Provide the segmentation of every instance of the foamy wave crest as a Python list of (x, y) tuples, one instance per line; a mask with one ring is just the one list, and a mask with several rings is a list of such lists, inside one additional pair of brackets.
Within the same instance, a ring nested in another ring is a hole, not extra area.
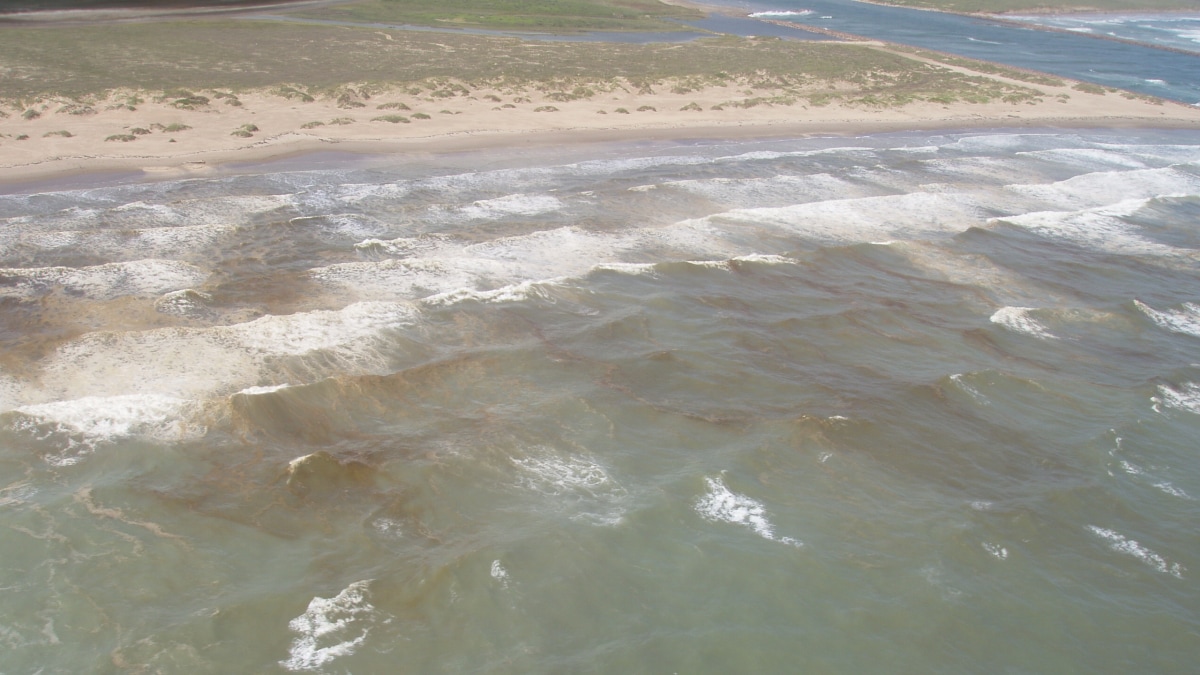
[(290, 361), (290, 373), (299, 376), (301, 365), (311, 368), (312, 377), (322, 377), (332, 368), (348, 374), (378, 372), (388, 364), (381, 355), (391, 330), (410, 325), (416, 312), (411, 306), (395, 303), (361, 302), (337, 311), (314, 311), (281, 316), (268, 316), (240, 324), (202, 328), (168, 328), (137, 332), (89, 334), (59, 347), (46, 361), (41, 382), (48, 395), (57, 398), (155, 393), (202, 399), (217, 393), (234, 391), (260, 383), (264, 371), (282, 357), (301, 357), (303, 361)]
[(707, 217), (704, 221), (716, 223), (728, 222), (764, 227), (774, 226), (804, 236), (826, 241), (841, 242), (876, 241), (893, 237), (914, 238), (935, 234), (958, 233), (983, 221), (982, 212), (966, 194), (916, 192), (907, 194), (826, 201), (775, 208), (740, 209)]
[(1179, 194), (1195, 195), (1200, 193), (1200, 177), (1174, 168), (1100, 172), (1090, 173), (1046, 185), (1010, 185), (1005, 187), (1014, 192), (1054, 204), (1056, 208), (1067, 210), (1092, 209), (1129, 200), (1144, 200), (1164, 195)]
[(1090, 525), (1086, 528), (1094, 534), (1106, 540), (1111, 550), (1133, 556), (1157, 571), (1181, 579), (1186, 569), (1180, 563), (1170, 563), (1160, 555), (1142, 545), (1138, 542), (1128, 538), (1113, 530)]
[(207, 304), (213, 298), (210, 294), (192, 289), (183, 289), (167, 293), (155, 301), (155, 310), (161, 313), (182, 316), (194, 316), (207, 311)]
[(1158, 396), (1152, 397), (1155, 409), (1161, 413), (1161, 407), (1165, 406), (1200, 415), (1200, 385), (1192, 383), (1187, 383), (1178, 389), (1165, 385), (1158, 386)]
[(1200, 306), (1192, 303), (1184, 303), (1181, 310), (1158, 311), (1135, 299), (1134, 303), (1138, 310), (1153, 321), (1157, 325), (1169, 331), (1200, 337)]
[(1058, 339), (1046, 327), (1031, 316), (1030, 312), (1037, 311), (1033, 308), (1021, 307), (1004, 307), (994, 313), (990, 318), (991, 322), (1013, 331), (1044, 339)]
[(860, 183), (850, 181), (824, 173), (797, 176), (781, 175), (765, 178), (715, 178), (673, 181), (660, 184), (628, 189), (632, 191), (644, 191), (660, 188), (680, 189), (705, 198), (727, 207), (751, 207), (775, 204), (789, 204), (877, 195), (878, 191)]
[(314, 351), (335, 349), (375, 337), (382, 331), (409, 325), (415, 312), (410, 308), (393, 303), (365, 302), (351, 305), (341, 310), (331, 311), (315, 311), (283, 316), (268, 316), (226, 329), (243, 345), (266, 354), (302, 355)]
[(497, 218), (516, 215), (523, 216), (533, 216), (557, 211), (563, 207), (563, 203), (553, 196), (543, 195), (514, 194), (492, 199), (476, 201), (472, 204), (458, 209), (461, 214), (472, 219), (484, 219)]
[(532, 281), (527, 281), (486, 291), (478, 291), (466, 289), (460, 289), (450, 292), (430, 296), (422, 300), (423, 304), (430, 306), (446, 306), (469, 301), (488, 303), (520, 302), (537, 297), (550, 298), (545, 291), (545, 287), (565, 282), (566, 278)]
[(80, 399), (22, 406), (13, 410), (23, 416), (14, 419), (11, 426), (16, 430), (33, 434), (43, 441), (52, 441), (61, 448), (58, 453), (45, 457), (54, 466), (67, 466), (76, 464), (103, 444), (131, 438), (140, 438), (163, 442), (176, 442), (203, 437), (206, 427), (194, 420), (199, 410), (194, 402), (162, 395), (126, 395), (107, 397), (85, 397)]
[(782, 19), (801, 17), (814, 14), (812, 10), (801, 10), (799, 11), (769, 11), (755, 12), (748, 15), (752, 18), (759, 18)]
[(64, 249), (79, 249), (108, 256), (117, 256), (126, 259), (179, 256), (212, 244), (235, 230), (235, 226), (228, 224), (201, 225), (140, 229), (51, 232), (32, 232), (16, 237), (0, 246), (0, 252), (12, 248), (19, 244), (24, 247), (49, 251)]
[(611, 478), (607, 469), (591, 457), (579, 455), (565, 455), (548, 448), (534, 448), (528, 456), (511, 459), (512, 463), (523, 471), (518, 483), (522, 487), (555, 499), (562, 506), (576, 512), (569, 518), (599, 525), (614, 525), (622, 521), (625, 509), (623, 502), (628, 493), (625, 488)]
[(1149, 203), (1150, 199), (1131, 199), (1100, 208), (1069, 212), (1036, 212), (993, 219), (988, 223), (1004, 222), (1016, 225), (1041, 235), (1068, 240), (1098, 250), (1126, 254), (1172, 255), (1190, 255), (1191, 251), (1176, 248), (1155, 242), (1137, 234), (1137, 227), (1122, 219), (1135, 214)]
[(1108, 150), (1101, 148), (1064, 148), (1032, 151), (1015, 153), (1020, 156), (1036, 157), (1042, 159), (1074, 165), (1094, 171), (1102, 169), (1141, 169), (1148, 168), (1145, 163), (1136, 157), (1132, 156), (1123, 147), (1116, 150)]
[(157, 295), (203, 283), (209, 273), (185, 262), (152, 259), (79, 268), (57, 267), (26, 269), (12, 268), (0, 270), (0, 279), (10, 283), (0, 285), (0, 297), (33, 297), (60, 287), (69, 293), (97, 300), (108, 300), (124, 296), (138, 296)]
[(290, 621), (288, 627), (296, 635), (289, 648), (288, 658), (280, 661), (280, 665), (290, 671), (320, 671), (337, 658), (353, 654), (365, 641), (373, 625), (378, 619), (379, 613), (370, 602), (370, 579), (353, 583), (332, 598), (313, 597), (305, 612)]
[(697, 500), (694, 507), (700, 515), (711, 522), (722, 522), (741, 525), (750, 529), (763, 538), (800, 547), (802, 543), (789, 537), (776, 537), (774, 527), (767, 517), (765, 508), (761, 503), (746, 496), (735, 493), (727, 488), (720, 477), (716, 479), (705, 477), (709, 491)]

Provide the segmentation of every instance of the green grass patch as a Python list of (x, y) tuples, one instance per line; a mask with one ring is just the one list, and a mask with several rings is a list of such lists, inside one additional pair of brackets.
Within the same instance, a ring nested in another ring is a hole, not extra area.
[[(331, 97), (359, 107), (374, 93), (389, 90), (427, 96), (436, 91), (455, 97), (490, 88), (515, 103), (531, 103), (526, 91), (560, 92), (567, 99), (620, 88), (644, 93), (710, 86), (769, 87), (779, 90), (756, 94), (785, 96), (817, 103), (872, 95), (882, 101), (995, 99), (1032, 90), (936, 68), (894, 52), (860, 45), (836, 45), (767, 39), (709, 38), (682, 44), (652, 44), (523, 42), (515, 39), (456, 34), (404, 33), (385, 40), (376, 29), (216, 19), (80, 26), (0, 26), (0, 61), (6, 72), (2, 93), (10, 105), (54, 95), (82, 102), (117, 91), (162, 91), (158, 100), (183, 107), (209, 105), (197, 91), (247, 91), (302, 86), (309, 96)], [(176, 89), (183, 82), (192, 89)]]
[(410, 119), (402, 115), (394, 114), (372, 118), (371, 121), (377, 121), (393, 123), (409, 123)]
[(434, 3), (423, 0), (361, 0), (332, 6), (298, 11), (294, 15), (309, 18), (369, 23), (381, 23), (539, 30), (553, 32), (600, 31), (678, 31), (686, 28), (666, 19), (703, 18), (701, 12), (652, 0), (444, 0)]
[(74, 136), (71, 132), (64, 130), (56, 131), (47, 132), (43, 134), (43, 138), (50, 137), (58, 136), (59, 137), (70, 138)]
[(137, 140), (137, 136), (130, 134), (114, 134), (105, 138), (105, 142), (131, 142)]
[(431, 119), (431, 116), (425, 113), (421, 112), (417, 112), (412, 115), (412, 119), (426, 120)]

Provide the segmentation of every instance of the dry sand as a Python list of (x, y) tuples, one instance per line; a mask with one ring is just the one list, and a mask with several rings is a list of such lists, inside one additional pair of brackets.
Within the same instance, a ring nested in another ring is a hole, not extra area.
[[(361, 108), (339, 108), (335, 99), (302, 102), (263, 92), (239, 93), (240, 107), (211, 96), (211, 103), (193, 110), (176, 109), (166, 102), (143, 101), (132, 110), (114, 105), (129, 95), (128, 91), (92, 105), (96, 112), (80, 115), (63, 110), (69, 101), (43, 101), (39, 118), (27, 119), (18, 112), (0, 120), (0, 183), (18, 183), (74, 173), (111, 170), (135, 170), (164, 175), (211, 172), (224, 163), (254, 161), (320, 149), (372, 153), (434, 152), (480, 148), (634, 139), (788, 137), (818, 134), (847, 135), (896, 130), (951, 128), (1097, 128), (1132, 127), (1200, 129), (1200, 108), (1130, 98), (1116, 93), (1092, 94), (1066, 87), (1035, 87), (1046, 94), (1039, 103), (918, 103), (882, 109), (833, 103), (825, 106), (763, 104), (743, 109), (729, 103), (772, 94), (768, 92), (716, 87), (680, 95), (663, 86), (657, 94), (640, 94), (628, 86), (575, 101), (551, 101), (532, 89), (524, 92), (475, 90), (466, 95), (437, 99), (400, 90), (374, 95)], [(246, 124), (258, 128), (248, 138), (232, 134)], [(387, 115), (402, 115), (408, 122), (372, 121)], [(117, 135), (131, 135), (133, 141), (105, 140)], [(172, 124), (187, 125), (186, 130), (166, 132)], [(409, 110), (378, 107), (403, 103)]]

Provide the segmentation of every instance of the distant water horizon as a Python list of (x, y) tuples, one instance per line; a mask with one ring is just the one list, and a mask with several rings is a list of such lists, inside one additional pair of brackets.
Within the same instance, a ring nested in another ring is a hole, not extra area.
[(1200, 132), (1184, 131), (973, 130), (765, 141), (647, 142), (384, 158), (303, 157), (225, 175), (158, 181), (120, 180), (0, 196), (0, 623), (5, 672), (341, 673), (988, 672), (1190, 673), (1198, 659), (1200, 478)]

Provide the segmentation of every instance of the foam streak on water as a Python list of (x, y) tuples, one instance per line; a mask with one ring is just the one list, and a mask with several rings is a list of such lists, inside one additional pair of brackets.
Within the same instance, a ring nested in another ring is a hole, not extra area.
[(610, 673), (897, 672), (1188, 672), (1196, 661), (1200, 499), (1200, 134), (997, 131), (789, 141), (597, 146), (415, 158), (365, 158), (307, 171), (300, 160), (274, 170), (0, 197), (0, 639), (4, 672)]

